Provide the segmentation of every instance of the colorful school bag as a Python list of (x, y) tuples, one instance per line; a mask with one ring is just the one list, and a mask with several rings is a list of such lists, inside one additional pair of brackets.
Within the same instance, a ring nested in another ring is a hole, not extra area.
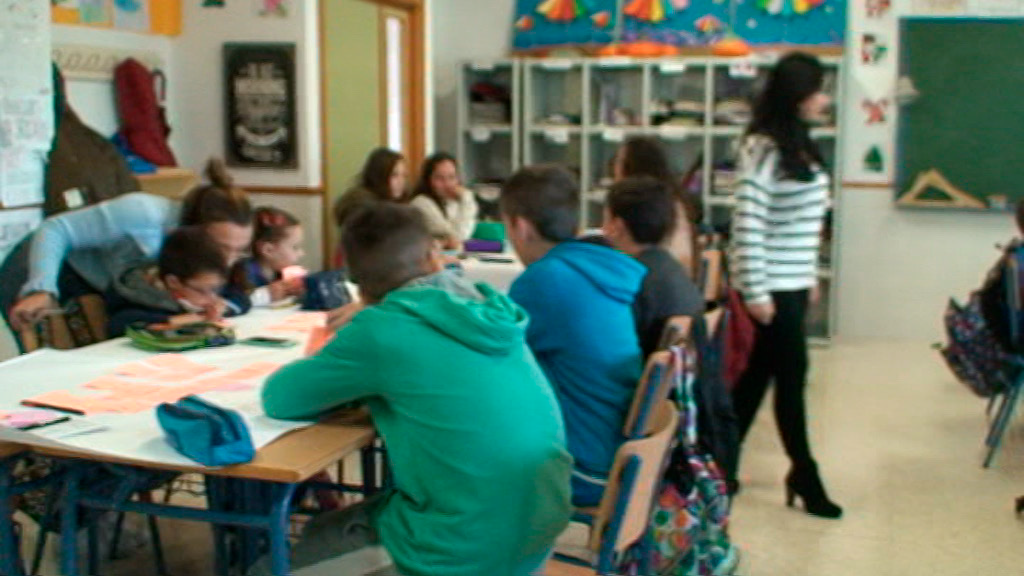
[(697, 359), (696, 354), (674, 346), (671, 370), (675, 385), (674, 396), (682, 417), (677, 445), (673, 451), (662, 488), (651, 517), (651, 527), (654, 545), (653, 558), (657, 576), (723, 576), (732, 574), (738, 564), (738, 550), (732, 545), (728, 533), (730, 508), (729, 499), (723, 476), (712, 458), (700, 450), (697, 432), (697, 407), (694, 399)]
[(1024, 280), (1017, 278), (1024, 270), (1024, 249), (1018, 242), (1007, 248), (1004, 255), (989, 274), (982, 288), (972, 293), (966, 304), (962, 305), (951, 299), (943, 316), (948, 342), (939, 351), (958, 380), (979, 396), (987, 398), (1004, 392), (1014, 378), (1018, 369), (1013, 356), (1018, 351), (1021, 320), (1018, 316), (1022, 294), (1011, 294), (1011, 289), (1024, 285)]

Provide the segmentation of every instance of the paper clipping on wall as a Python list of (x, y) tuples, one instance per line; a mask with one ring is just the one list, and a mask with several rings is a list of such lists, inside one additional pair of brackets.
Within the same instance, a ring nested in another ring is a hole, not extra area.
[(30, 209), (8, 210), (0, 211), (0, 263), (4, 260), (9, 252), (26, 236), (39, 226), (43, 219), (42, 209), (34, 208)]

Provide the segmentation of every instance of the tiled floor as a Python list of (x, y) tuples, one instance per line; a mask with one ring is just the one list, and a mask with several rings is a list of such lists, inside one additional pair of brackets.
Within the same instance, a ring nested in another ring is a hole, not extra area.
[(935, 352), (923, 344), (846, 344), (815, 354), (810, 397), (812, 442), (830, 494), (846, 511), (841, 521), (820, 520), (784, 507), (782, 480), (789, 466), (776, 435), (770, 410), (763, 410), (745, 448), (741, 472), (744, 488), (735, 505), (733, 534), (745, 553), (742, 574), (749, 576), (959, 576), (1024, 574), (1024, 524), (1013, 513), (1013, 500), (1024, 493), (1024, 426), (1016, 423), (993, 470), (981, 470), (985, 402), (954, 381)]
[[(934, 352), (923, 344), (846, 343), (815, 352), (809, 396), (813, 444), (830, 493), (847, 511), (841, 521), (820, 520), (784, 507), (782, 480), (788, 465), (777, 438), (769, 409), (763, 411), (745, 447), (741, 476), (744, 488), (735, 506), (732, 534), (744, 553), (742, 576), (999, 576), (1024, 574), (1024, 521), (1013, 516), (1013, 500), (1024, 493), (1024, 424), (1017, 422), (994, 469), (980, 469), (985, 404), (953, 380)], [(161, 521), (168, 559), (174, 575), (198, 576), (210, 574), (208, 529), (200, 525)], [(115, 562), (103, 572), (114, 576), (154, 574), (148, 553), (143, 548), (133, 560)], [(51, 561), (42, 573), (56, 574)]]

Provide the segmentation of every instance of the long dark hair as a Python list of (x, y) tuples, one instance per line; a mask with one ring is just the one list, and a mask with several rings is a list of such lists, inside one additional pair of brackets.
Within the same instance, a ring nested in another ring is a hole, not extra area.
[(440, 208), (441, 212), (447, 216), (447, 212), (445, 202), (436, 191), (431, 184), (431, 180), (434, 173), (439, 166), (445, 162), (451, 162), (458, 170), (458, 163), (455, 157), (445, 152), (437, 152), (426, 159), (423, 166), (419, 179), (412, 196), (414, 198), (421, 195), (425, 195), (433, 201)]
[(390, 149), (381, 147), (372, 151), (365, 163), (359, 178), (359, 184), (364, 188), (372, 193), (381, 200), (387, 201), (391, 200), (390, 178), (397, 164), (405, 159), (403, 155)]
[(800, 116), (800, 104), (823, 88), (825, 70), (816, 57), (803, 53), (791, 53), (780, 60), (770, 73), (766, 85), (755, 106), (753, 120), (748, 130), (748, 135), (762, 135), (770, 137), (778, 147), (781, 157), (780, 165), (782, 173), (785, 177), (801, 181), (809, 181), (813, 179), (812, 163), (824, 164), (820, 149), (811, 137), (809, 124)]
[(664, 145), (657, 138), (649, 137), (634, 136), (627, 139), (623, 145), (622, 152), (622, 165), (624, 177), (650, 177), (670, 183), (675, 181)]
[(180, 220), (182, 226), (204, 225), (222, 222), (228, 222), (241, 226), (252, 226), (253, 210), (244, 190), (235, 186), (233, 180), (222, 160), (214, 158), (209, 161), (206, 172), (209, 183), (195, 187), (186, 196), (183, 202)]

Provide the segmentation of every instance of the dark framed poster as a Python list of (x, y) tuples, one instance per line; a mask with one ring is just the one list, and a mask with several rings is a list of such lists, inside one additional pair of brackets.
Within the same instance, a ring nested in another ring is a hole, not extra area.
[(226, 98), (226, 158), (229, 166), (244, 167), (297, 168), (296, 71), (295, 44), (283, 43), (269, 43), (249, 44), (230, 43), (224, 45), (224, 55)]

